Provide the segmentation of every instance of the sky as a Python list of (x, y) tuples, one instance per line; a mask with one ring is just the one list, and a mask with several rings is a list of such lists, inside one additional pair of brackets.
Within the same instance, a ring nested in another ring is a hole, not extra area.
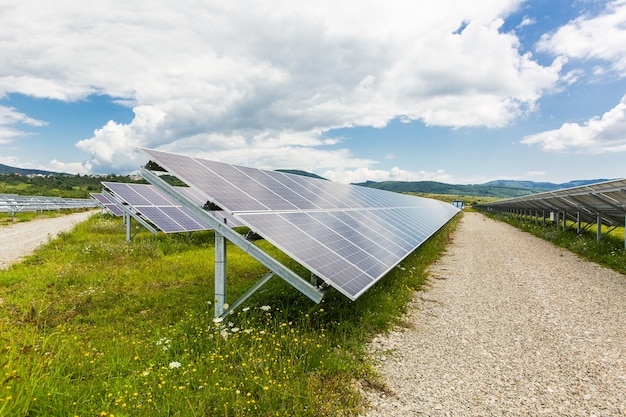
[(0, 164), (82, 174), (132, 174), (147, 161), (139, 146), (265, 169), (301, 169), (344, 183), (371, 181), (437, 181), (459, 184), (475, 184), (500, 179), (564, 182), (585, 179), (613, 179), (626, 177), (626, 0), (601, 1), (591, 0), (439, 0), (435, 2), (396, 0), (208, 0), (155, 0), (150, 2), (59, 0), (3, 0), (0, 21)]

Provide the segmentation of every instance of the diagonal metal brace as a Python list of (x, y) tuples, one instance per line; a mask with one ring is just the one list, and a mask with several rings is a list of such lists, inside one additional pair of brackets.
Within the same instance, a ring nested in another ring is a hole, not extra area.
[[(218, 233), (265, 266), (271, 271), (287, 282), (314, 302), (318, 303), (323, 299), (324, 292), (311, 284), (287, 267), (266, 253), (215, 217), (178, 192), (171, 186), (157, 175), (145, 168), (141, 166), (140, 171), (141, 176), (147, 180), (157, 188), (207, 222)], [(253, 287), (254, 291), (261, 285)], [(227, 310), (232, 312), (232, 307)], [(219, 310), (223, 311), (223, 305)], [(262, 283), (268, 280), (263, 279)]]

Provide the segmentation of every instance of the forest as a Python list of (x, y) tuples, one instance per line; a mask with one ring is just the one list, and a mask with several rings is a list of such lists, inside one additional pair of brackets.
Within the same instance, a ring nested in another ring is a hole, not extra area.
[(67, 198), (89, 198), (91, 193), (100, 192), (102, 188), (101, 181), (146, 183), (140, 176), (114, 175), (116, 174), (94, 176), (68, 175), (52, 175), (44, 176), (36, 175), (24, 176), (17, 174), (4, 174), (0, 176), (0, 194), (15, 194), (33, 196), (55, 196)]

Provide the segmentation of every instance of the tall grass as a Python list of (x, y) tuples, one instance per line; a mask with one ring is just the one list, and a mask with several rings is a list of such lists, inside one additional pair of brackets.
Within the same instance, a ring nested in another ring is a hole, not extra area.
[[(97, 215), (42, 247), (26, 261), (0, 273), (0, 416), (322, 416), (355, 415), (362, 409), (362, 399), (354, 381), (361, 379), (377, 379), (363, 346), (373, 335), (396, 324), (414, 290), (424, 283), (429, 265), (440, 256), (458, 220), (453, 220), (354, 303), (332, 290), (318, 306), (275, 277), (240, 309), (217, 324), (213, 318), (213, 232), (198, 232), (190, 236), (141, 233), (128, 244), (118, 219)], [(230, 300), (243, 293), (267, 270), (233, 246), (228, 247), (228, 287)], [(304, 274), (302, 268), (264, 241), (257, 242), (262, 248)]]

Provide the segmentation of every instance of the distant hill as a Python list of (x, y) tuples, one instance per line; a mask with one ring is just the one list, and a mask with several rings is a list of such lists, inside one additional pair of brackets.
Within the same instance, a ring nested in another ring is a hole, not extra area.
[(498, 180), (485, 183), (484, 185), (492, 185), (513, 188), (533, 189), (542, 190), (539, 192), (549, 191), (566, 188), (576, 187), (601, 182), (610, 181), (610, 179), (596, 179), (592, 180), (575, 180), (560, 184), (547, 182), (520, 181), (512, 180)]
[(61, 173), (49, 171), (42, 170), (32, 169), (19, 168), (6, 165), (0, 164), (0, 174), (8, 174), (31, 175), (66, 175)]
[(429, 181), (406, 182), (396, 181), (375, 182), (371, 181), (357, 184), (363, 186), (391, 191), (401, 192), (460, 195), (483, 197), (510, 198), (537, 193), (607, 181), (607, 179), (597, 179), (595, 180), (578, 180), (560, 184), (544, 182), (502, 180), (492, 181), (482, 184), (448, 184), (439, 182)]

